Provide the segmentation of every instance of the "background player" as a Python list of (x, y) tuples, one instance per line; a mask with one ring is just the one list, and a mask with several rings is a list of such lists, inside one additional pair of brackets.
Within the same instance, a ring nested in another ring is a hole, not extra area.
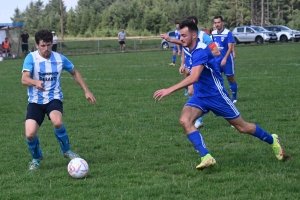
[(60, 78), (62, 70), (66, 70), (72, 75), (74, 79), (81, 87), (84, 91), (86, 99), (93, 103), (97, 103), (95, 98), (86, 85), (80, 73), (75, 69), (73, 64), (64, 56), (58, 53), (51, 51), (53, 37), (51, 32), (47, 30), (40, 30), (35, 35), (36, 46), (37, 50), (28, 54), (24, 61), (22, 72), (22, 84), (28, 87), (28, 97), (29, 95), (26, 119), (25, 123), (26, 141), (32, 157), (34, 159), (29, 164), (29, 170), (34, 170), (38, 168), (43, 156), (40, 146), (40, 144), (37, 133), (44, 119), (46, 113), (54, 127), (54, 133), (60, 145), (61, 151), (64, 157), (72, 159), (80, 156), (72, 151), (71, 152), (68, 134), (62, 120), (63, 104), (62, 105), (63, 96), (60, 84)]
[(231, 31), (225, 28), (224, 27), (224, 22), (222, 16), (217, 16), (215, 17), (214, 18), (214, 24), (216, 28), (217, 29), (212, 32), (212, 36), (214, 41), (217, 45), (221, 53), (221, 55), (217, 57), (216, 58), (217, 61), (220, 67), (220, 71), (224, 73), (228, 80), (230, 89), (232, 92), (232, 99), (233, 103), (237, 103), (237, 98), (238, 86), (235, 80), (234, 73), (234, 59), (232, 54), (233, 50), (232, 51), (234, 40), (234, 39)]
[(289, 157), (285, 156), (276, 134), (271, 135), (263, 130), (258, 125), (244, 121), (236, 107), (230, 99), (228, 94), (223, 85), (222, 75), (219, 70), (219, 67), (213, 55), (207, 46), (198, 39), (198, 29), (196, 25), (188, 19), (180, 23), (180, 36), (182, 43), (184, 52), (187, 56), (187, 59), (190, 63), (189, 67), (190, 75), (177, 84), (174, 85), (168, 88), (158, 90), (154, 93), (153, 97), (160, 100), (164, 97), (169, 95), (174, 92), (192, 84), (194, 85), (194, 95), (188, 100), (183, 109), (180, 118), (180, 122), (188, 138), (201, 157), (201, 163), (195, 169), (202, 170), (216, 164), (216, 162), (209, 152), (199, 131), (193, 126), (193, 121), (205, 113), (208, 113), (210, 110), (216, 114), (223, 117), (240, 132), (250, 134), (271, 145), (278, 160), (284, 161)]
[[(176, 55), (178, 52), (178, 56), (182, 56), (181, 55), (182, 46), (178, 44), (175, 44), (172, 52), (172, 62), (168, 65), (171, 66), (175, 66), (177, 55)], [(180, 36), (178, 29), (179, 29), (179, 22), (175, 22), (175, 28), (176, 26), (175, 35), (175, 39), (179, 40)]]

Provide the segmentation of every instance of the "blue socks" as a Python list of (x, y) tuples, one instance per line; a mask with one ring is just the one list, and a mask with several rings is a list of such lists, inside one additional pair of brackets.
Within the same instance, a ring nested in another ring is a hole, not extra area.
[(64, 153), (68, 151), (69, 149), (70, 151), (70, 147), (68, 135), (67, 133), (64, 125), (61, 125), (63, 126), (59, 129), (54, 129), (54, 132), (57, 139), (60, 145), (60, 146), (62, 153)]
[(195, 131), (187, 135), (188, 138), (193, 145), (197, 152), (201, 157), (203, 157), (209, 153), (208, 149), (206, 147), (203, 139), (202, 136), (199, 131)]
[(172, 56), (172, 62), (175, 63), (176, 61), (176, 54)]
[(37, 136), (31, 141), (29, 141), (26, 137), (26, 141), (28, 145), (29, 150), (32, 156), (32, 158), (37, 159), (39, 159), (43, 157), (43, 153), (42, 152), (39, 145), (39, 140)]
[(233, 83), (231, 83), (230, 86), (232, 93), (232, 99), (235, 100), (237, 99), (237, 91), (238, 87), (237, 89), (237, 83), (235, 82)]
[(266, 132), (262, 129), (256, 124), (256, 130), (254, 134), (252, 135), (258, 138), (263, 141), (267, 142), (269, 144), (273, 144), (273, 138), (270, 134)]

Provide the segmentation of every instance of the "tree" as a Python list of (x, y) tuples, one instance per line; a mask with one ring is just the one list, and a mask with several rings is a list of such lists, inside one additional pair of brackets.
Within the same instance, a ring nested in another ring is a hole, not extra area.
[(14, 10), (15, 12), (13, 17), (11, 17), (11, 19), (13, 23), (20, 22), (24, 22), (24, 14), (22, 13), (21, 12), (18, 7)]

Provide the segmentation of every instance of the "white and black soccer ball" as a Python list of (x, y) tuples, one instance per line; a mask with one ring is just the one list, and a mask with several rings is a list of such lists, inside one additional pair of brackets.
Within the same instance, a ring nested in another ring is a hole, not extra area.
[(68, 165), (68, 171), (69, 175), (73, 177), (74, 178), (83, 178), (87, 176), (89, 169), (88, 164), (84, 159), (80, 158), (75, 158), (71, 160)]

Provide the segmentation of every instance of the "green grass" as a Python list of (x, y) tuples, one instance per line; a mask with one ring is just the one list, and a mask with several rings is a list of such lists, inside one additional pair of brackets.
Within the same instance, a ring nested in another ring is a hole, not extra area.
[(245, 120), (257, 123), (269, 132), (278, 134), (287, 154), (292, 154), (292, 160), (285, 163), (277, 161), (270, 146), (256, 138), (238, 133), (225, 120), (210, 113), (203, 118), (205, 125), (201, 130), (207, 146), (219, 164), (213, 168), (202, 171), (195, 170), (195, 166), (200, 163), (199, 157), (190, 144), (178, 122), (179, 115), (186, 100), (183, 90), (173, 94), (158, 102), (152, 98), (154, 92), (158, 89), (170, 86), (183, 79), (178, 73), (178, 67), (169, 67), (171, 51), (161, 51), (92, 55), (68, 56), (85, 78), (86, 82), (98, 101), (98, 105), (91, 105), (85, 100), (83, 92), (67, 72), (62, 73), (62, 88), (65, 96), (64, 103), (64, 121), (70, 138), (72, 149), (86, 159), (90, 168), (87, 178), (78, 180), (70, 177), (67, 172), (68, 161), (62, 157), (50, 121), (46, 118), (39, 132), (40, 143), (45, 156), (38, 171), (32, 172), (28, 171), (28, 163), (31, 159), (25, 140), (24, 131), (24, 121), (27, 103), (26, 87), (22, 86), (20, 80), (23, 59), (13, 59), (0, 62), (1, 76), (0, 90), (1, 136), (0, 152), (1, 156), (0, 170), (0, 199), (130, 199), (181, 199), (210, 199), (214, 200), (253, 199), (269, 200), (286, 199), (299, 199), (300, 190), (299, 131), (300, 111), (299, 100), (300, 71), (299, 54), (300, 47), (297, 43), (284, 45), (240, 46), (236, 47), (237, 54), (236, 63), (236, 79), (239, 86), (238, 101), (237, 106)]

